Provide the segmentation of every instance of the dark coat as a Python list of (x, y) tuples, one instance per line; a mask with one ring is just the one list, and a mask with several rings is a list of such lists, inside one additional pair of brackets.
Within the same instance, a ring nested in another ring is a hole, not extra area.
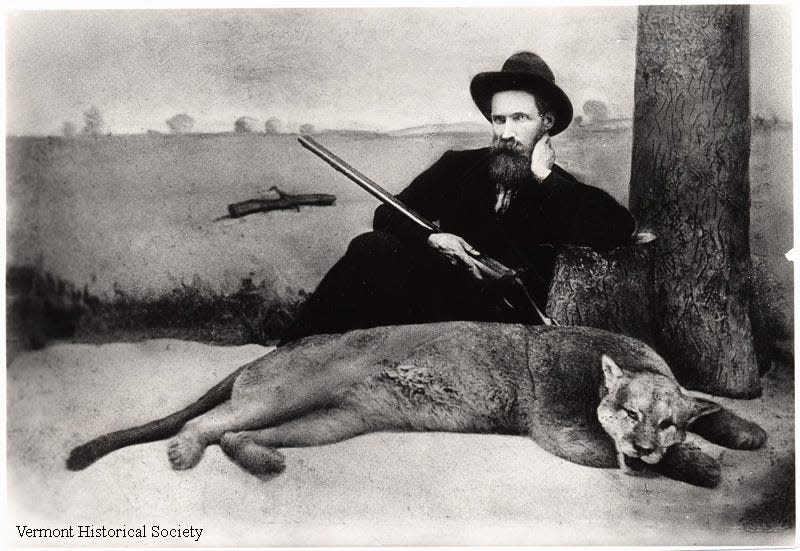
[[(489, 178), (489, 149), (466, 151), (449, 151), (397, 196), (405, 204), (429, 220), (439, 222), (441, 230), (459, 235), (480, 251), (515, 269), (523, 268), (522, 277), (528, 291), (540, 306), (544, 306), (552, 274), (556, 245), (575, 244), (606, 250), (625, 243), (634, 231), (634, 222), (629, 212), (603, 191), (583, 184), (556, 165), (544, 182), (537, 183), (531, 178), (530, 184), (520, 191), (504, 214), (494, 213), (495, 192)], [(312, 334), (343, 332), (354, 328), (448, 320), (476, 320), (535, 323), (539, 321), (531, 312), (503, 307), (507, 291), (488, 285), (477, 284), (470, 276), (444, 262), (425, 243), (429, 233), (384, 205), (375, 211), (374, 231), (354, 238), (344, 257), (327, 273), (286, 334), (284, 342)]]
[[(539, 184), (532, 179), (520, 190), (506, 213), (498, 216), (494, 211), (495, 191), (489, 177), (489, 147), (477, 150), (448, 151), (432, 166), (421, 174), (396, 197), (428, 220), (438, 221), (442, 231), (459, 235), (483, 253), (515, 266), (526, 260), (516, 255), (544, 244), (552, 245), (567, 244), (586, 246), (599, 250), (608, 250), (626, 243), (634, 231), (634, 220), (629, 212), (604, 191), (581, 183), (557, 165), (553, 166), (551, 174)], [(429, 233), (404, 218), (384, 204), (375, 211), (374, 226), (375, 231), (387, 231), (413, 239), (425, 239)]]
[[(459, 235), (482, 253), (497, 259), (512, 268), (530, 268), (531, 291), (542, 301), (550, 282), (555, 255), (555, 246), (563, 244), (586, 246), (602, 251), (611, 249), (628, 242), (635, 228), (634, 220), (629, 211), (600, 189), (583, 184), (557, 165), (552, 166), (551, 174), (539, 184), (531, 177), (529, 184), (520, 189), (507, 211), (501, 215), (494, 213), (495, 191), (489, 176), (490, 149), (448, 151), (432, 166), (421, 174), (396, 197), (428, 220), (438, 221), (442, 231)], [(374, 214), (374, 230), (390, 232), (412, 241), (427, 239), (429, 233), (382, 204)]]

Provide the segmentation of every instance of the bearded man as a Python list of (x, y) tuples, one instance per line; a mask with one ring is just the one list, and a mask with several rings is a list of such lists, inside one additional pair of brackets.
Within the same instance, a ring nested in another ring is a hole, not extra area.
[(556, 156), (549, 138), (563, 131), (572, 120), (572, 105), (545, 62), (535, 53), (521, 52), (510, 57), (499, 72), (480, 73), (471, 82), (471, 94), (478, 108), (492, 125), (494, 136), (491, 148), (447, 152), (396, 197), (428, 220), (438, 221), (440, 232), (429, 232), (383, 204), (375, 212), (372, 232), (354, 238), (343, 258), (327, 273), (282, 342), (313, 334), (344, 332), (351, 329), (383, 325), (462, 320), (540, 323), (531, 309), (511, 309), (502, 299), (503, 290), (493, 283), (477, 257), (479, 251), (514, 269), (522, 269), (521, 276), (528, 293), (540, 307), (544, 305), (553, 270), (556, 246), (564, 244), (586, 246), (603, 251), (628, 243), (635, 227), (631, 214), (604, 191), (581, 183), (553, 162)]

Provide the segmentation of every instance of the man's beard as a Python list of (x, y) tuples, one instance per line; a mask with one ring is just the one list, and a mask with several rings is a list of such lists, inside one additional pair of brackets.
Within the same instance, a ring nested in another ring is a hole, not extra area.
[(511, 200), (519, 188), (531, 179), (531, 156), (532, 150), (513, 139), (504, 140), (495, 136), (492, 144), (489, 168), (491, 181), (494, 185), (497, 198), (497, 203), (494, 210), (499, 213), (505, 212), (509, 206)]

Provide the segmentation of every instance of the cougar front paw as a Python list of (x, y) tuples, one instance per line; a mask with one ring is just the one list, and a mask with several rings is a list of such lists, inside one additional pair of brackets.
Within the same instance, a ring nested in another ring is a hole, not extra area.
[(768, 438), (766, 432), (757, 424), (742, 418), (725, 409), (699, 418), (688, 428), (709, 441), (722, 446), (734, 449), (751, 450), (762, 448)]
[(733, 442), (735, 449), (750, 450), (760, 449), (766, 443), (767, 437), (767, 433), (759, 425), (750, 422), (746, 422), (750, 426), (746, 427), (739, 427), (733, 436)]
[(628, 456), (622, 453), (618, 453), (618, 460), (619, 466), (624, 474), (636, 476), (644, 474), (647, 466), (645, 462), (637, 458)]
[(704, 453), (696, 446), (684, 443), (670, 447), (661, 462), (653, 466), (654, 470), (670, 478), (683, 481), (693, 485), (711, 488), (716, 487), (721, 480), (721, 468), (717, 460)]

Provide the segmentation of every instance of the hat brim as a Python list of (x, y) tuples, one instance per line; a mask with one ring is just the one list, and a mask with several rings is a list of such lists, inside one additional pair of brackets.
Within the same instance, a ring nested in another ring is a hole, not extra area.
[(571, 102), (563, 90), (551, 81), (537, 74), (507, 72), (488, 72), (480, 73), (473, 78), (470, 87), (470, 92), (475, 103), (484, 116), (491, 121), (491, 100), (495, 93), (510, 90), (521, 90), (542, 96), (549, 101), (552, 106), (555, 121), (549, 135), (556, 135), (568, 127), (572, 120), (573, 114), (573, 108)]

